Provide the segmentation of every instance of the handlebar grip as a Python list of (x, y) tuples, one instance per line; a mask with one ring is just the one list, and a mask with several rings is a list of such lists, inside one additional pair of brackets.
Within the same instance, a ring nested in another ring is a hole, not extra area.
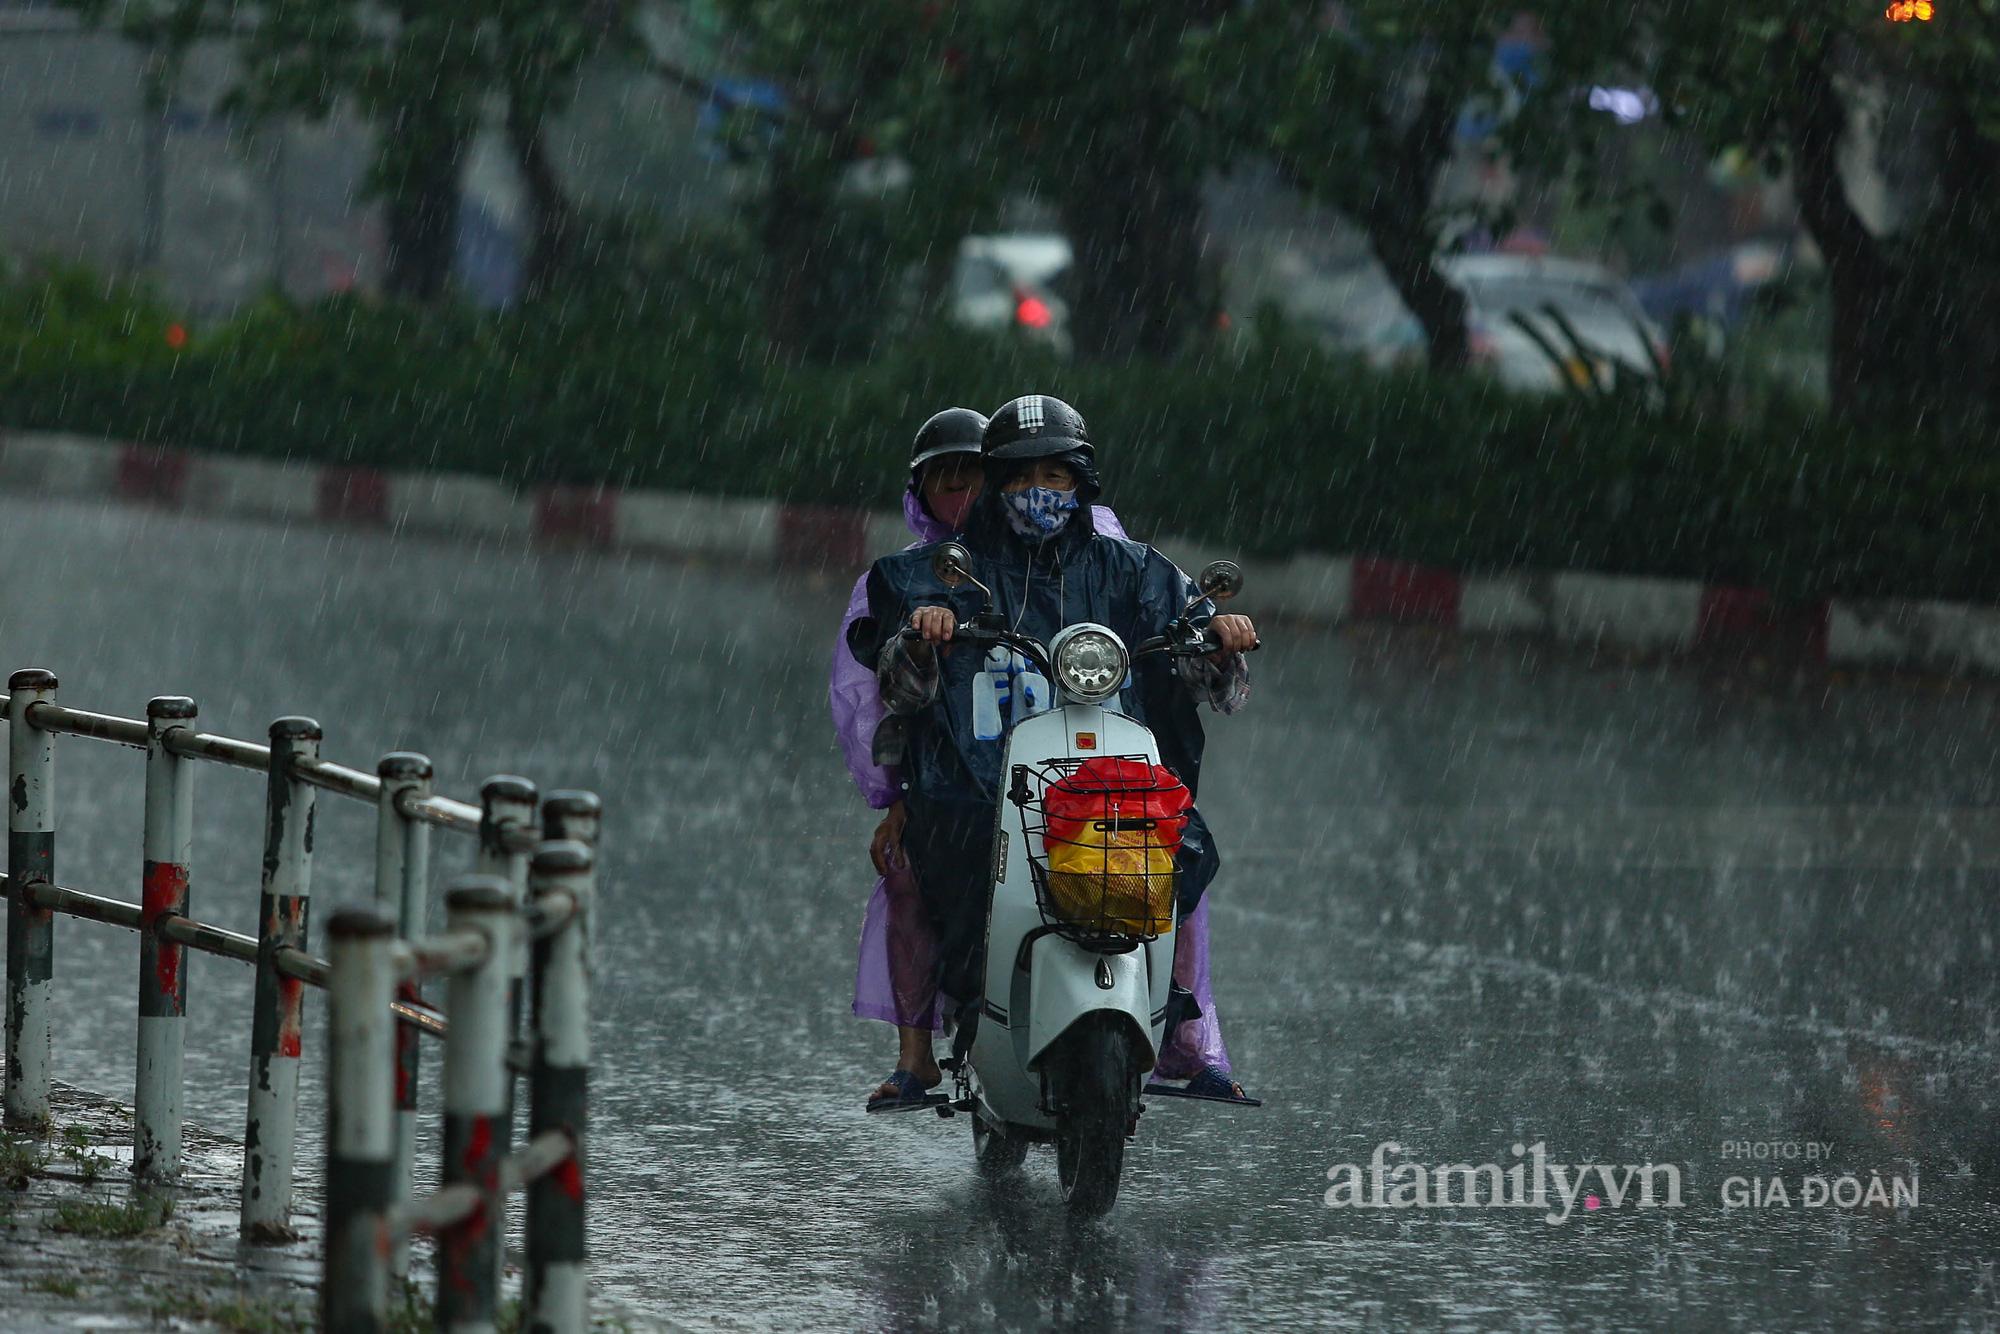
[[(954, 626), (949, 639), (941, 642), (945, 645), (957, 643), (991, 644), (1007, 642), (1015, 637), (1002, 632), (981, 627), (969, 622), (959, 622)], [(912, 626), (906, 624), (897, 633), (898, 638), (907, 642), (922, 642), (922, 633)]]
[[(1198, 657), (1226, 651), (1221, 645), (1209, 640), (1204, 640), (1187, 646), (1186, 651), (1178, 656)], [(1262, 647), (1260, 639), (1241, 652), (1256, 652)]]

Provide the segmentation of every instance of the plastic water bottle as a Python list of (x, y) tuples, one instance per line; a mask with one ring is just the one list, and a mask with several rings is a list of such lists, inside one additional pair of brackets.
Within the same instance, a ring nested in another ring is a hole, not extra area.
[(1053, 691), (1047, 679), (1039, 673), (1023, 669), (1016, 678), (1014, 684), (1016, 722), (1049, 711), (1053, 706)]
[(972, 715), (975, 737), (980, 740), (996, 740), (1004, 733), (1002, 707), (1010, 694), (1009, 663), (1006, 651), (997, 647), (989, 650), (986, 669), (976, 674), (972, 681)]

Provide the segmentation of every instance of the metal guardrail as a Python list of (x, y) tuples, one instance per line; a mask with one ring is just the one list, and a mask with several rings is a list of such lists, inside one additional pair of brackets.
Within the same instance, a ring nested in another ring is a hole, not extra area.
[[(540, 802), (534, 784), (508, 775), (487, 780), (477, 807), (433, 793), (431, 761), (410, 751), (385, 754), (373, 775), (322, 759), (319, 724), (297, 716), (274, 721), (268, 746), (197, 732), (195, 702), (179, 695), (153, 698), (143, 721), (61, 707), (54, 674), (35, 668), (12, 673), (0, 709), (9, 728), (5, 1124), (37, 1135), (49, 1132), (54, 918), (66, 914), (139, 933), (139, 1027), (133, 1171), (143, 1180), (172, 1183), (181, 1171), (185, 1003), (190, 951), (243, 960), (256, 968), (240, 1229), (251, 1242), (290, 1241), (304, 989), (326, 988), (330, 1004), (323, 1316), (328, 1331), (383, 1329), (393, 1278), (408, 1274), (408, 1236), (421, 1230), (437, 1237), (437, 1322), (457, 1332), (494, 1329), (509, 1195), (526, 1192), (525, 1326), (568, 1334), (587, 1328), (584, 1156), (588, 1051), (588, 927), (601, 805), (589, 792), (555, 792)], [(114, 899), (55, 883), (55, 738), (65, 734), (143, 749), (146, 763), (140, 902)], [(259, 933), (248, 937), (191, 917), (192, 771), (191, 760), (264, 772), (267, 790)], [(315, 793), (323, 791), (378, 807), (373, 907), (345, 907), (330, 919), (331, 960), (307, 952)], [(444, 1185), (424, 1200), (411, 1199), (422, 1034), (443, 1038)], [(446, 933), (424, 937), (433, 827), (476, 835), (474, 871), (451, 882)], [(527, 1015), (528, 1138), (513, 1147), (515, 1034)], [(444, 1012), (423, 1001), (424, 977), (446, 978)]]

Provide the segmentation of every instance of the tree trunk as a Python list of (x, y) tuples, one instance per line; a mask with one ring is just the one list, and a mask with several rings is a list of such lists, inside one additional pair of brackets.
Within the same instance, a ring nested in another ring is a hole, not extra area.
[(796, 362), (814, 353), (816, 341), (813, 323), (825, 241), (831, 220), (829, 204), (794, 165), (791, 147), (780, 146), (769, 164), (772, 175), (762, 200), (759, 233), (764, 270), (762, 281), (767, 336), (775, 349)]
[[(1885, 335), (1899, 323), (1893, 318), (1894, 274), (1881, 245), (1849, 202), (1837, 157), (1848, 126), (1848, 111), (1823, 60), (1806, 66), (1805, 109), (1794, 128), (1793, 159), (1801, 216), (1826, 261), (1832, 309), (1828, 348), (1830, 403), (1837, 415), (1859, 411), (1876, 382), (1896, 375)], [(1907, 349), (1916, 356), (1928, 355), (1924, 349)]]
[(1169, 154), (1156, 148), (1165, 125), (1139, 126), (1126, 144), (1088, 159), (1061, 211), (1075, 251), (1068, 328), (1079, 360), (1110, 363), (1171, 357), (1206, 323), (1211, 303), (1201, 280), (1203, 213), (1199, 182), (1174, 175)]
[(1953, 348), (1953, 360), (1939, 362), (1939, 370), (1950, 367), (1950, 381), (1971, 405), (2000, 421), (2000, 325), (1992, 316), (2000, 306), (2000, 201), (2000, 145), (1982, 127), (1974, 108), (1975, 92), (1961, 85), (1945, 90), (1940, 172), (1945, 217), (1935, 245), (1923, 248), (1931, 270), (1944, 269), (1954, 277), (1940, 293), (1939, 342)]
[[(460, 182), (461, 142), (454, 136), (434, 132), (415, 135), (395, 156), (399, 161), (387, 180), (384, 195), (388, 248), (385, 287), (391, 296), (427, 303), (437, 301), (446, 293), (452, 271), (461, 202)], [(414, 118), (424, 116), (422, 109), (413, 109)]]
[(163, 250), (168, 122), (172, 91), (167, 56), (157, 45), (147, 49), (142, 70), (142, 205), (136, 255), (136, 267), (149, 277), (157, 277)]
[(1467, 326), (1467, 305), (1463, 294), (1440, 273), (1434, 263), (1434, 239), (1426, 225), (1389, 224), (1379, 227), (1371, 221), (1369, 229), (1373, 249), (1404, 303), (1423, 328), (1428, 344), (1428, 364), (1433, 371), (1456, 373), (1470, 366), (1470, 344)]
[(530, 302), (551, 292), (568, 257), (572, 239), (574, 215), (547, 147), (541, 117), (530, 115), (518, 94), (509, 97), (507, 116), (508, 136), (529, 204), (528, 245), (523, 271), (522, 298)]
[(1361, 218), (1376, 255), (1406, 306), (1422, 327), (1428, 343), (1428, 364), (1433, 371), (1457, 373), (1471, 365), (1465, 297), (1436, 267), (1437, 238), (1432, 213), (1433, 194), (1438, 176), (1452, 147), (1457, 121), (1457, 107), (1446, 100), (1440, 87), (1428, 90), (1410, 126), (1400, 135), (1387, 135), (1388, 116), (1382, 114), (1372, 202)]

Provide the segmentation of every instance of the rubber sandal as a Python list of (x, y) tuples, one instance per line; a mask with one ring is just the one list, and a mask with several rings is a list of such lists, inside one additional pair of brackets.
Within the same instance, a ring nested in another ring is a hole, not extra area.
[(874, 1095), (867, 1101), (866, 1112), (873, 1114), (913, 1111), (939, 1106), (949, 1101), (948, 1095), (926, 1091), (913, 1072), (897, 1069), (883, 1082), (898, 1090), (894, 1095)]
[(1240, 1085), (1218, 1067), (1208, 1066), (1180, 1087), (1156, 1082), (1148, 1083), (1143, 1090), (1145, 1095), (1172, 1097), (1221, 1102), (1241, 1106), (1259, 1107), (1263, 1105), (1262, 1100), (1248, 1096)]

